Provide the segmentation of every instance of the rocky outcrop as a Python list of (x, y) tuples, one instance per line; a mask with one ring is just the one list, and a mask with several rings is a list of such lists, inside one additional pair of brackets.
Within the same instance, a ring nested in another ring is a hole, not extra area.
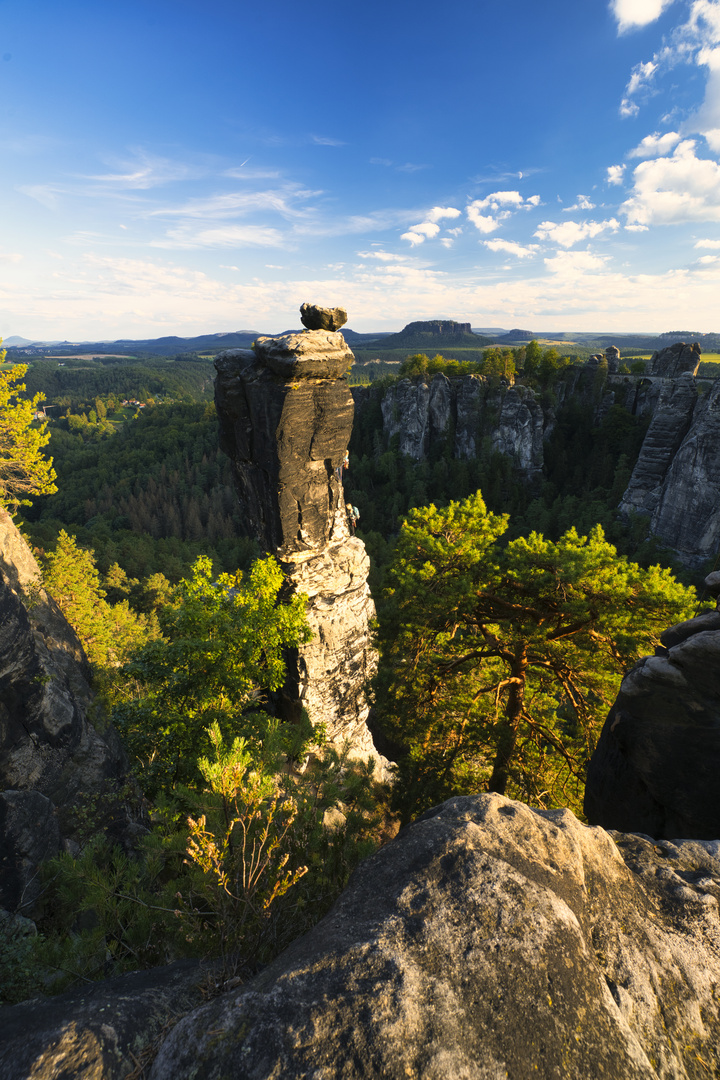
[(249, 984), (213, 1000), (179, 1021), (163, 1044), (150, 1073), (151, 1080), (214, 1080), (231, 1075), (250, 1080), (317, 1078), (423, 1077), (432, 1080), (479, 1078), (581, 1077), (585, 1080), (648, 1080), (715, 1076), (720, 1068), (720, 1020), (716, 1002), (720, 977), (720, 849), (718, 842), (660, 841), (583, 826), (567, 810), (538, 811), (495, 795), (453, 799), (428, 813), (360, 867), (330, 914)]
[(659, 400), (620, 508), (626, 514), (633, 511), (650, 516), (650, 531), (670, 548), (674, 549), (687, 565), (699, 565), (715, 555), (720, 547), (720, 379), (700, 395), (693, 373), (687, 371), (667, 384)]
[(89, 669), (79, 640), (52, 599), (39, 585), (40, 570), (29, 549), (7, 513), (0, 508), (0, 792), (0, 906), (29, 913), (37, 896), (36, 863), (57, 851), (61, 839), (72, 835), (71, 811), (88, 794), (102, 795), (123, 772), (126, 762), (116, 734), (109, 729), (100, 734), (87, 718), (94, 700), (89, 683)]
[[(661, 637), (659, 655), (641, 660), (623, 679), (620, 691), (606, 721), (588, 770), (585, 805), (588, 821), (605, 827), (647, 833), (655, 837), (697, 837), (711, 840), (720, 837), (720, 805), (718, 781), (720, 774), (720, 609), (670, 628)], [(720, 595), (720, 574), (707, 578), (708, 592)]]
[(533, 390), (520, 385), (492, 388), (485, 377), (472, 375), (451, 379), (437, 373), (429, 383), (422, 379), (403, 379), (388, 388), (381, 401), (384, 435), (388, 442), (397, 437), (399, 451), (418, 461), (426, 459), (431, 445), (448, 438), (454, 428), (454, 457), (470, 459), (478, 455), (483, 438), (488, 439), (492, 449), (511, 457), (519, 471), (529, 477), (541, 470), (543, 462), (543, 441), (545, 422), (542, 408)]
[(499, 419), (496, 430), (492, 434), (492, 443), (493, 449), (510, 457), (517, 468), (527, 477), (540, 472), (543, 465), (543, 444), (545, 423), (543, 410), (532, 389), (518, 384), (507, 388), (503, 395)]
[(304, 302), (300, 309), (302, 325), (306, 328), (312, 330), (319, 330), (338, 331), (347, 321), (347, 311), (343, 308), (338, 307), (331, 309), (324, 308)]
[(230, 457), (247, 532), (279, 559), (291, 590), (308, 595), (308, 617), (314, 640), (289, 658), (287, 685), (278, 711), (287, 719), (295, 719), (304, 706), (313, 722), (325, 724), (331, 741), (339, 745), (348, 738), (356, 755), (376, 756), (366, 721), (369, 712), (363, 689), (376, 664), (368, 627), (375, 611), (367, 583), (369, 561), (362, 541), (353, 535), (343, 498), (342, 467), (353, 423), (353, 400), (345, 377), (353, 357), (340, 333), (318, 329), (276, 338), (259, 338), (253, 350), (231, 350), (217, 356), (216, 404), (220, 422), (221, 446)]
[(694, 377), (688, 373), (681, 378), (667, 384), (657, 404), (630, 481), (622, 499), (621, 510), (624, 514), (633, 511), (644, 514), (652, 514), (656, 508), (661, 496), (666, 475), (690, 427), (698, 395)]
[(0, 1080), (45, 1080), (124, 1080), (130, 1075), (145, 1076), (135, 1070), (150, 1063), (155, 1047), (180, 1017), (203, 1002), (203, 985), (209, 973), (194, 961), (182, 961), (167, 967), (128, 974), (48, 999), (38, 999), (12, 1007), (0, 1008)]
[(676, 378), (685, 373), (696, 376), (701, 358), (701, 348), (698, 342), (687, 344), (683, 342), (677, 342), (653, 353), (650, 360), (649, 375), (667, 378)]

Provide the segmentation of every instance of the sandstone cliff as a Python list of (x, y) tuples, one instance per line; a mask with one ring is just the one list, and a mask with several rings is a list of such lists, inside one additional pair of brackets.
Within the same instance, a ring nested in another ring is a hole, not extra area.
[[(438, 373), (429, 381), (404, 379), (389, 387), (382, 398), (383, 433), (387, 441), (398, 436), (400, 452), (418, 460), (426, 459), (432, 444), (453, 435), (453, 455), (458, 458), (476, 458), (484, 438), (489, 439), (492, 449), (509, 456), (520, 472), (529, 478), (539, 473), (542, 468), (545, 419), (541, 405), (534, 391), (521, 385), (492, 388), (487, 379), (474, 374), (452, 379)], [(356, 396), (364, 396), (362, 389)]]
[(650, 516), (650, 531), (670, 548), (674, 549), (687, 565), (700, 566), (720, 551), (720, 380), (698, 388), (693, 371), (687, 371), (665, 384), (629, 484), (619, 508), (624, 514), (633, 511)]
[[(662, 841), (582, 826), (567, 810), (539, 812), (496, 795), (456, 798), (429, 812), (361, 866), (328, 916), (254, 979), (191, 1011), (167, 1036), (149, 1073), (150, 1080), (216, 1080), (230, 1076), (253, 1080), (422, 1078), (429, 1080), (564, 1078), (588, 1080), (704, 1080), (720, 1071), (720, 1019), (716, 1002), (720, 979), (720, 854), (718, 842)], [(26, 1076), (59, 1076), (70, 1061), (75, 1062), (74, 1080), (118, 1080), (133, 1067), (127, 1047), (141, 1053), (128, 1020), (128, 977), (90, 996), (86, 992), (66, 998), (64, 1026), (55, 1003), (22, 1005), (0, 1012), (8, 1036), (0, 1056), (0, 1080), (26, 1080)]]
[(376, 756), (366, 721), (369, 712), (363, 690), (376, 662), (368, 628), (375, 611), (367, 583), (369, 562), (363, 543), (353, 535), (343, 496), (342, 466), (351, 433), (354, 408), (346, 377), (353, 357), (340, 332), (308, 329), (302, 333), (258, 340), (254, 350), (232, 350), (217, 357), (216, 401), (223, 449), (229, 454), (247, 531), (280, 561), (290, 588), (309, 596), (308, 618), (314, 637), (290, 658), (287, 684), (279, 711), (290, 720), (305, 706), (313, 723), (325, 723), (331, 742), (339, 745), (348, 738), (356, 755)]
[(107, 784), (122, 773), (125, 763), (119, 741), (112, 730), (100, 734), (87, 719), (94, 698), (89, 683), (89, 670), (80, 642), (53, 600), (38, 585), (41, 571), (9, 515), (0, 507), (0, 907), (30, 911), (38, 892), (35, 874), (38, 863), (60, 850), (62, 840), (72, 833), (71, 813), (83, 796), (105, 792)]

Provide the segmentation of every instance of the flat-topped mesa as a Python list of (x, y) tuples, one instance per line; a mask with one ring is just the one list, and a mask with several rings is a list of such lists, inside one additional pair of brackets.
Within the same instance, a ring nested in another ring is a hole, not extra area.
[[(222, 449), (230, 456), (247, 534), (256, 537), (264, 549), (277, 557), (293, 590), (309, 595), (308, 618), (314, 637), (288, 664), (288, 680), (279, 709), (285, 719), (295, 719), (304, 705), (314, 724), (325, 723), (330, 741), (338, 745), (348, 738), (355, 754), (377, 756), (366, 722), (369, 710), (363, 689), (375, 666), (376, 656), (371, 644), (369, 624), (376, 613), (367, 583), (369, 561), (362, 541), (353, 535), (343, 496), (342, 473), (353, 423), (354, 405), (346, 377), (354, 357), (340, 332), (326, 329), (306, 329), (300, 333), (256, 340), (254, 350), (229, 350), (216, 357), (216, 398)], [(303, 304), (303, 319), (324, 326), (345, 317), (344, 309), (320, 309)]]

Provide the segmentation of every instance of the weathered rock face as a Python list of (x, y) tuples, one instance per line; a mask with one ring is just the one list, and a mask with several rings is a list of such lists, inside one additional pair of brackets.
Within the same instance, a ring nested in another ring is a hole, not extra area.
[(388, 388), (381, 402), (384, 434), (387, 440), (399, 437), (399, 451), (419, 461), (427, 457), (430, 445), (447, 437), (454, 422), (454, 455), (459, 458), (470, 459), (477, 456), (483, 437), (489, 438), (494, 449), (511, 457), (519, 470), (529, 476), (541, 470), (543, 462), (543, 438), (545, 421), (542, 408), (532, 389), (519, 385), (490, 390), (486, 379), (476, 374), (450, 380), (442, 374), (437, 374), (429, 381), (405, 379)]
[(667, 384), (659, 400), (637, 462), (620, 508), (624, 514), (633, 510), (650, 516), (650, 527), (653, 534), (670, 547), (689, 565), (699, 565), (716, 554), (720, 546), (720, 379), (700, 397), (693, 374), (689, 370)]
[(248, 532), (279, 559), (291, 587), (309, 597), (308, 618), (314, 637), (291, 661), (281, 712), (291, 720), (304, 705), (314, 723), (325, 723), (333, 743), (349, 738), (355, 754), (375, 754), (366, 722), (368, 711), (363, 685), (373, 672), (376, 659), (368, 628), (375, 611), (366, 580), (370, 564), (363, 543), (351, 533), (343, 497), (342, 466), (353, 423), (353, 402), (345, 376), (353, 358), (341, 334), (319, 329), (274, 339), (259, 338), (254, 351), (232, 350), (217, 357), (216, 401), (223, 449), (231, 457), (235, 481)]
[(544, 417), (542, 408), (532, 389), (518, 385), (509, 387), (504, 394), (497, 428), (492, 437), (493, 449), (507, 455), (527, 477), (541, 471), (543, 464)]
[(347, 311), (343, 308), (338, 307), (330, 309), (321, 307), (307, 303), (303, 303), (300, 309), (302, 325), (311, 330), (321, 330), (338, 331), (347, 321)]
[(104, 791), (107, 784), (122, 775), (126, 764), (120, 744), (112, 729), (100, 734), (87, 719), (94, 698), (88, 682), (89, 671), (80, 642), (53, 600), (37, 584), (41, 575), (36, 561), (8, 514), (0, 508), (0, 792), (0, 905), (13, 911), (19, 904), (27, 915), (34, 901), (38, 885), (32, 885), (38, 861), (56, 852), (61, 837), (67, 836), (66, 816), (81, 796)]
[[(662, 635), (663, 654), (643, 659), (625, 676), (589, 766), (584, 810), (593, 824), (669, 838), (679, 836), (713, 839), (720, 837), (720, 619), (720, 611), (714, 611), (671, 628)], [(709, 580), (711, 589), (720, 591), (720, 582), (713, 583), (714, 574)]]
[(653, 353), (650, 362), (650, 375), (675, 378), (686, 372), (696, 376), (701, 357), (701, 348), (698, 342), (687, 344), (683, 342), (678, 342)]
[(632, 510), (645, 514), (653, 514), (660, 499), (666, 474), (689, 429), (697, 399), (697, 389), (694, 377), (688, 373), (681, 378), (665, 385), (664, 390), (657, 404), (630, 481), (623, 497), (621, 510), (626, 513)]
[(152, 1080), (214, 1080), (231, 1075), (256, 1080), (404, 1078), (410, 1076), (442, 1080), (481, 1078), (581, 1077), (585, 1080), (649, 1080), (714, 1076), (720, 1068), (720, 1020), (716, 1002), (720, 977), (720, 844), (695, 841), (659, 842), (583, 826), (566, 810), (539, 812), (496, 795), (453, 799), (427, 814), (360, 867), (331, 913), (247, 986), (217, 998), (180, 1021), (163, 1044), (150, 1074)]
[(182, 961), (165, 968), (127, 974), (108, 981), (84, 986), (83, 990), (0, 1009), (0, 1080), (42, 1080), (124, 1080), (141, 1064), (146, 1064), (153, 1044), (175, 1020), (203, 1001), (202, 983), (206, 973), (196, 961)]

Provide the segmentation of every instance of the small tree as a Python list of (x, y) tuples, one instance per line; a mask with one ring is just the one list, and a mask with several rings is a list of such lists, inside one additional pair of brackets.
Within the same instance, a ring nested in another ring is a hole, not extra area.
[[(43, 398), (40, 393), (31, 399), (20, 397), (26, 386), (20, 381), (28, 370), (26, 364), (0, 368), (0, 504), (13, 513), (22, 505), (30, 505), (28, 495), (53, 494), (57, 489), (54, 482), (56, 476), (52, 466), (52, 460), (43, 456), (42, 450), (50, 438), (45, 420), (36, 421), (35, 417)], [(0, 352), (0, 365), (5, 360), (5, 350)]]
[[(262, 740), (267, 731), (268, 717), (252, 709), (266, 691), (277, 691), (285, 679), (285, 651), (311, 639), (305, 613), (306, 598), (298, 595), (280, 603), (280, 591), (285, 578), (273, 557), (255, 561), (246, 579), (241, 572), (214, 577), (210, 558), (200, 557), (195, 563), (191, 578), (181, 583), (172, 602), (159, 613), (164, 640), (147, 643), (125, 668), (133, 697), (115, 709), (114, 718), (142, 772), (144, 790), (149, 793), (181, 783), (200, 782), (196, 761), (208, 749), (207, 730), (216, 721), (224, 737)], [(299, 732), (290, 725), (284, 725), (288, 753)]]
[(571, 528), (556, 544), (535, 533), (502, 546), (498, 542), (507, 527), (508, 517), (489, 514), (479, 493), (442, 511), (432, 506), (412, 511), (402, 526), (388, 580), (385, 612), (380, 627), (381, 664), (375, 691), (381, 726), (408, 751), (400, 764), (399, 802), (406, 817), (455, 793), (487, 789), (543, 805), (569, 805), (580, 811), (586, 766), (624, 671), (654, 647), (663, 628), (693, 614), (696, 593), (675, 582), (670, 573), (656, 566), (646, 571), (617, 554), (598, 526), (584, 537)]

